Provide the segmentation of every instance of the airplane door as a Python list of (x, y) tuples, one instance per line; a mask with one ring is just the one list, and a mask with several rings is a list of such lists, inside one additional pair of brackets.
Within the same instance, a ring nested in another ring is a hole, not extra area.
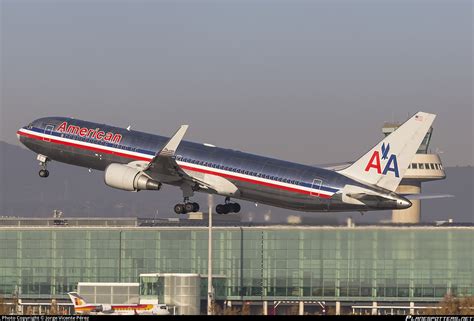
[(311, 188), (310, 195), (313, 196), (319, 197), (320, 193), (320, 191), (322, 184), (322, 180), (320, 179), (313, 179), (312, 185)]
[[(45, 134), (48, 135), (52, 135), (52, 130), (53, 132), (54, 126), (52, 125), (47, 125), (45, 128)], [(43, 141), (49, 142), (51, 141), (50, 137), (43, 137)]]

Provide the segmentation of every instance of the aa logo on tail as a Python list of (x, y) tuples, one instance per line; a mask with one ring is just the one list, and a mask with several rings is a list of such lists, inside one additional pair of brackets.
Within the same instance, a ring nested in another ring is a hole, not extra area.
[[(382, 156), (380, 157), (380, 151), (374, 151), (365, 169), (366, 172), (369, 172), (372, 168), (376, 170), (378, 174), (386, 175), (390, 171), (394, 173), (395, 177), (399, 178), (399, 171), (398, 167), (397, 158), (395, 154), (389, 154), (390, 148), (390, 144), (385, 145), (385, 142), (381, 147), (381, 152)], [(382, 160), (385, 164), (382, 172), (382, 164), (381, 166)]]

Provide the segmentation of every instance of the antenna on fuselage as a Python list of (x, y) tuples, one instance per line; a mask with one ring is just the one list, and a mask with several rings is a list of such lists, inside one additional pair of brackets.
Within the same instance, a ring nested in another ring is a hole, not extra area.
[(131, 130), (131, 125), (130, 125), (126, 128), (128, 132), (129, 131)]

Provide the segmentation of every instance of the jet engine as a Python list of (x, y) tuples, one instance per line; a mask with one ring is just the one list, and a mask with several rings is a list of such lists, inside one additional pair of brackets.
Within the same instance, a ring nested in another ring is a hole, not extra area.
[(109, 313), (113, 313), (114, 311), (111, 305), (103, 304), (98, 306), (97, 307), (94, 312), (98, 312), (106, 314)]
[(152, 179), (147, 175), (141, 171), (133, 168), (126, 165), (118, 164), (110, 164), (105, 170), (104, 180), (106, 185), (115, 188), (128, 191), (151, 190), (159, 190), (161, 187), (161, 183)]

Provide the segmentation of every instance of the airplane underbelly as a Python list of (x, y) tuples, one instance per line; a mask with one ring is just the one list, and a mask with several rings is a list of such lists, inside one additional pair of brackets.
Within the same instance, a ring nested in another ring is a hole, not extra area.
[(22, 143), (30, 149), (35, 152), (46, 156), (52, 160), (73, 165), (99, 170), (103, 170), (111, 163), (124, 163), (123, 158), (115, 156), (111, 154), (99, 154), (93, 151), (69, 146), (56, 144), (49, 142), (34, 139), (26, 138), (26, 140)]
[(251, 184), (253, 183), (239, 182), (234, 182), (239, 189), (241, 194), (240, 198), (246, 200), (294, 210), (303, 211), (329, 211), (329, 200), (317, 197), (266, 186)]

